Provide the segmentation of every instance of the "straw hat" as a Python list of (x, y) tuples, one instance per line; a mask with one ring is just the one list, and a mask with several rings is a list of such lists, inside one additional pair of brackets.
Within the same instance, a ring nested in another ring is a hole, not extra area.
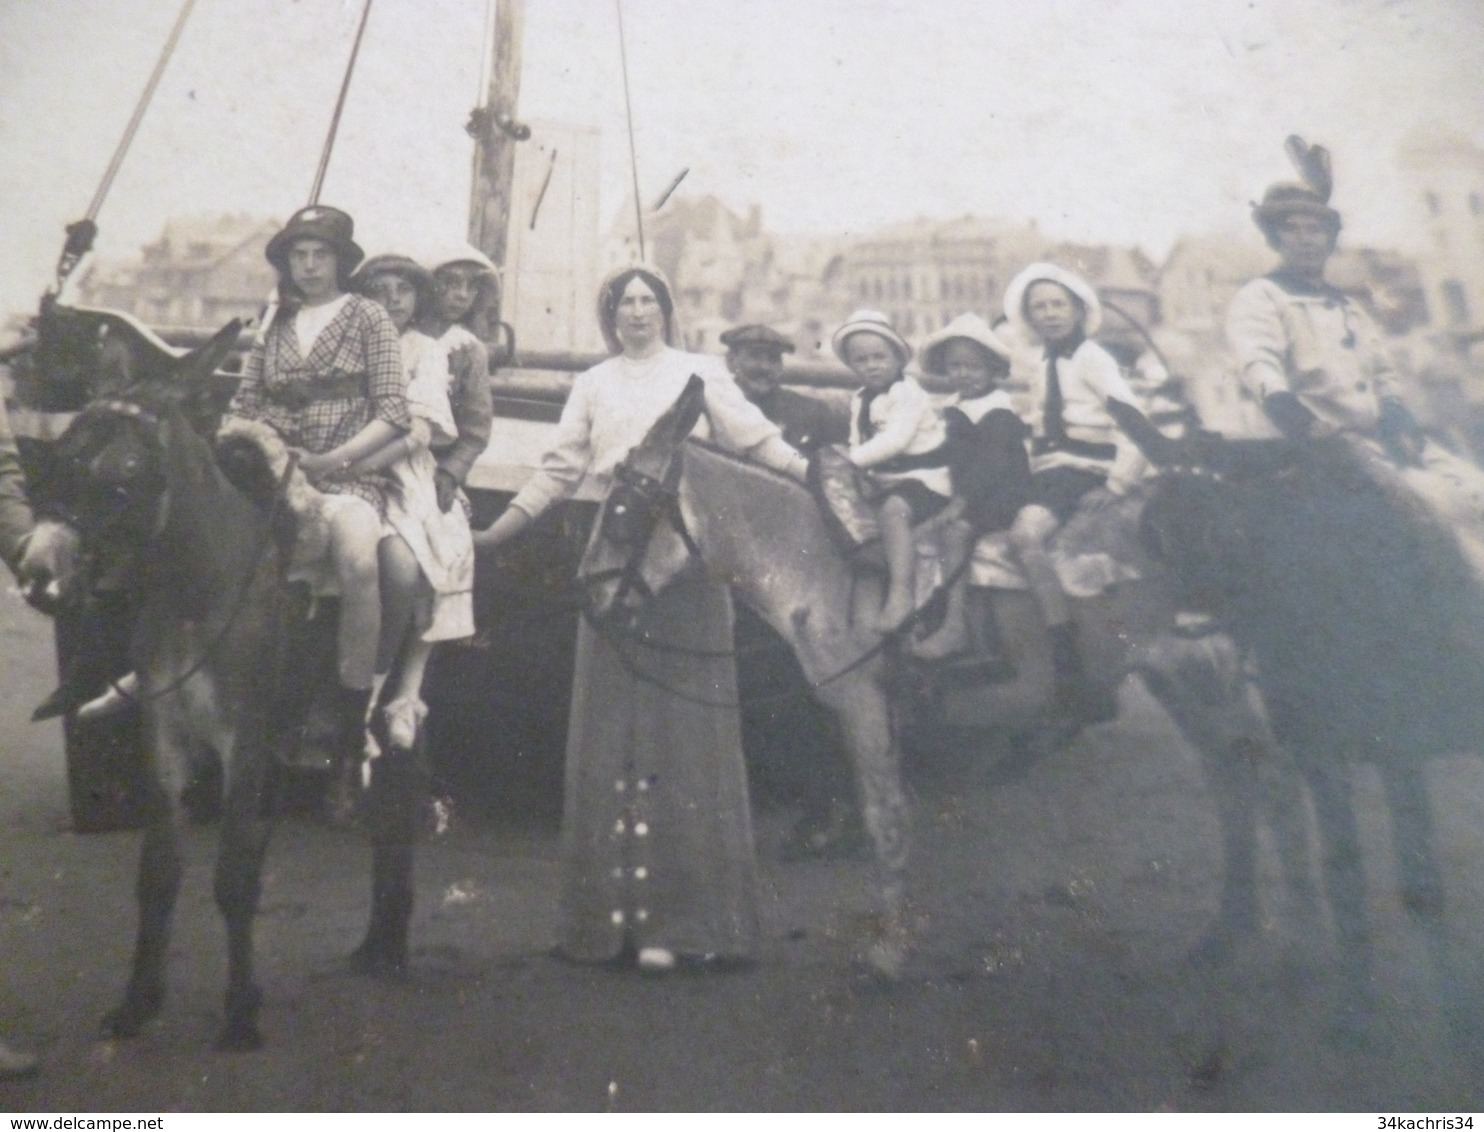
[(837, 357), (848, 365), (844, 350), (846, 341), (855, 334), (865, 332), (874, 334), (884, 339), (890, 344), (904, 366), (912, 357), (912, 348), (891, 325), (886, 315), (878, 311), (862, 309), (852, 313), (843, 325), (836, 330), (832, 338), (832, 348)]

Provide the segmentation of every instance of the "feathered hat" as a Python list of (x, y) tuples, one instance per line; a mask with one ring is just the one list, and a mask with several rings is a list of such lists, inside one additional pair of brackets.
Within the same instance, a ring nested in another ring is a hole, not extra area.
[(1333, 178), (1330, 154), (1323, 146), (1308, 144), (1297, 135), (1290, 135), (1285, 142), (1285, 149), (1301, 179), (1301, 183), (1283, 182), (1269, 186), (1260, 202), (1252, 205), (1254, 223), (1266, 234), (1271, 234), (1274, 225), (1288, 216), (1305, 215), (1317, 217), (1337, 231), (1341, 228), (1341, 216), (1329, 203), (1333, 188)]

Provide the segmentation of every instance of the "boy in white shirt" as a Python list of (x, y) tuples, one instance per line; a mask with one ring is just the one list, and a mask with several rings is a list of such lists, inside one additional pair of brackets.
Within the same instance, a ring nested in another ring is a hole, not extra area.
[(904, 372), (913, 351), (881, 313), (862, 309), (851, 316), (832, 337), (833, 350), (861, 381), (863, 387), (852, 396), (849, 459), (856, 467), (867, 470), (880, 486), (879, 521), (889, 576), (887, 594), (875, 626), (881, 632), (893, 632), (912, 614), (915, 603), (915, 554), (911, 527), (935, 516), (951, 501), (952, 487), (945, 447), (947, 436), (945, 423), (930, 394)]

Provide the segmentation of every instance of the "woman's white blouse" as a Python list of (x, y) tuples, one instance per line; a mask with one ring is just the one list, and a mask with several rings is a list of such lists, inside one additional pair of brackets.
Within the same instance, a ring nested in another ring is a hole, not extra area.
[(706, 408), (696, 433), (779, 470), (786, 470), (801, 458), (782, 439), (780, 428), (745, 398), (720, 358), (687, 353), (668, 347), (654, 358), (633, 362), (617, 355), (578, 375), (561, 415), (555, 440), (532, 479), (517, 494), (510, 504), (534, 517), (585, 486), (584, 496), (601, 497), (610, 485), (614, 469), (646, 435), (652, 425), (677, 401), (692, 373), (705, 381)]

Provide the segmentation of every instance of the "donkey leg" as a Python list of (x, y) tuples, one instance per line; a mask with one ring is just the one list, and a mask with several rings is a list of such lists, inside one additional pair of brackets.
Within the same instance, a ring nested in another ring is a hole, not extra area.
[(257, 1024), (262, 995), (254, 976), (253, 925), (260, 899), (262, 866), (269, 834), (267, 791), (272, 755), (266, 739), (266, 727), (259, 728), (249, 740), (239, 742), (227, 763), (225, 810), (222, 821), (214, 888), (215, 901), (226, 925), (228, 948), (228, 983), (225, 998), (225, 1023), (216, 1043), (219, 1049), (240, 1051), (259, 1048), (263, 1041)]
[(1368, 1007), (1373, 997), (1370, 985), (1372, 950), (1366, 903), (1366, 889), (1359, 829), (1353, 805), (1351, 766), (1332, 755), (1332, 761), (1307, 768), (1320, 833), (1323, 884), (1332, 915), (1345, 990), (1359, 1007)]
[(121, 1003), (103, 1018), (103, 1030), (110, 1036), (122, 1038), (137, 1036), (144, 1024), (157, 1016), (163, 1006), (166, 990), (166, 963), (171, 921), (182, 878), (180, 840), (183, 815), (167, 784), (155, 783), (149, 804), (150, 816), (142, 842), (137, 887), (138, 917), (137, 936), (131, 976)]
[(426, 786), (419, 735), (419, 750), (392, 748), (373, 761), (366, 814), (372, 846), (372, 908), (366, 936), (349, 958), (354, 971), (374, 975), (397, 975), (406, 971), (409, 954), (409, 932), (413, 903), (413, 869), (417, 823)]
[(875, 855), (877, 912), (880, 918), (880, 931), (867, 947), (865, 960), (878, 974), (891, 979), (900, 975), (908, 950), (905, 910), (905, 882), (908, 857), (908, 809), (901, 776), (900, 755), (894, 735), (888, 700), (874, 672), (867, 671), (826, 691), (829, 705), (837, 711), (854, 768), (864, 821)]
[(1225, 637), (1187, 641), (1166, 634), (1142, 647), (1137, 657), (1144, 682), (1200, 757), (1218, 819), (1223, 849), (1223, 873), (1217, 920), (1187, 956), (1198, 964), (1226, 962), (1235, 943), (1254, 934), (1259, 926), (1259, 906), (1256, 829), (1258, 817), (1257, 760), (1267, 752), (1266, 727), (1248, 703), (1232, 643)]
[(103, 1030), (113, 1037), (131, 1037), (160, 1012), (166, 993), (166, 967), (172, 917), (182, 878), (181, 839), (186, 818), (179, 798), (189, 778), (191, 742), (178, 699), (154, 700), (146, 696), (143, 721), (151, 784), (146, 804), (147, 823), (142, 841), (137, 882), (138, 922), (132, 973), (122, 1002), (103, 1019)]
[(1391, 812), (1393, 840), (1401, 884), (1401, 897), (1404, 908), (1416, 920), (1423, 923), (1441, 922), (1444, 912), (1444, 886), (1435, 850), (1432, 809), (1421, 762), (1393, 758), (1382, 765), (1382, 779)]

